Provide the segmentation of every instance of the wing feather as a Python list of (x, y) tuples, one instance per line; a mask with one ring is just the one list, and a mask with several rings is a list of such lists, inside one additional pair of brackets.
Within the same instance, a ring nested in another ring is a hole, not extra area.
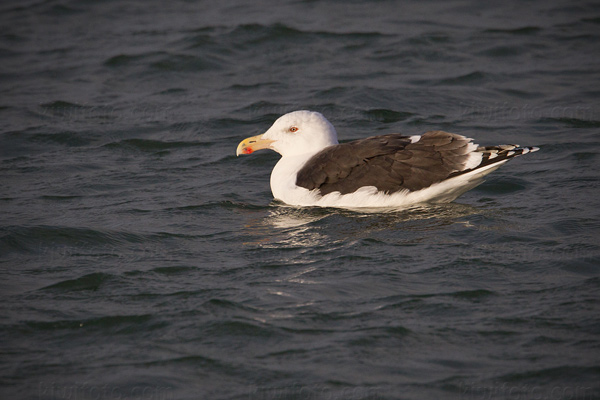
[(362, 187), (373, 186), (384, 193), (394, 193), (402, 190), (417, 191), (449, 178), (495, 162), (498, 162), (522, 153), (515, 150), (517, 145), (479, 147), (475, 146), (470, 139), (463, 136), (442, 131), (433, 131), (423, 134), (418, 141), (413, 141), (410, 137), (397, 134), (391, 134), (371, 137), (328, 147), (315, 155), (297, 173), (296, 184), (310, 190), (318, 189), (322, 196), (332, 192), (351, 193)]

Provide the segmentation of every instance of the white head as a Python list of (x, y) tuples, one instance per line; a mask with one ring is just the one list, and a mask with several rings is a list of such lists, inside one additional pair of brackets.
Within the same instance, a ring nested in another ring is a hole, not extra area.
[(284, 115), (277, 119), (274, 123), (264, 134), (248, 138), (241, 142), (237, 149), (237, 154), (249, 154), (259, 149), (268, 148), (280, 153), (283, 157), (304, 154), (313, 154), (327, 147), (338, 143), (337, 138), (337, 134), (332, 124), (321, 114), (317, 112), (301, 110), (303, 111), (295, 111)]

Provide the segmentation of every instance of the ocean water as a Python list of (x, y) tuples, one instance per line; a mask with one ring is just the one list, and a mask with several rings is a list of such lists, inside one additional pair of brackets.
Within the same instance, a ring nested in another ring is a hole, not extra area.
[[(0, 14), (0, 398), (13, 399), (600, 399), (600, 5), (591, 1), (505, 1), (493, 5), (472, 1), (182, 1), (91, 1), (26, 0), (1, 2)], [(280, 114), (298, 109), (319, 110), (336, 126), (341, 142), (391, 131), (414, 135), (438, 128), (472, 137), (481, 145), (514, 143), (541, 147), (539, 152), (515, 159), (491, 175), (485, 183), (450, 204), (375, 212), (291, 207), (272, 201), (268, 176), (278, 157), (271, 151), (235, 158), (238, 141), (266, 130)]]

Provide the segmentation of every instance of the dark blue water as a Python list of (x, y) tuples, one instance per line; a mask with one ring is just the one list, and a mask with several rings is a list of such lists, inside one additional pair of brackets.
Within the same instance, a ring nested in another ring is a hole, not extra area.
[[(0, 398), (11, 399), (600, 399), (600, 57), (600, 6), (592, 1), (508, 1), (491, 5), (466, 1), (353, 2), (317, 1), (194, 2), (190, 1), (40, 1), (2, 1), (0, 12)], [(296, 209), (272, 201), (268, 177), (278, 155), (266, 152), (236, 159), (238, 141), (266, 130), (279, 115), (297, 109), (319, 110), (337, 127), (341, 141), (392, 131), (413, 135), (437, 128), (473, 137), (482, 145), (514, 143), (541, 147), (541, 151), (516, 159), (491, 175), (487, 182), (450, 204), (376, 213), (314, 208)]]

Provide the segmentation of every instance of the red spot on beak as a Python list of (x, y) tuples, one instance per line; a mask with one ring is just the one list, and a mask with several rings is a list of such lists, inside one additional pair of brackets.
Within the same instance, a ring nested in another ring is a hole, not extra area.
[(243, 149), (243, 154), (251, 154), (253, 151), (251, 147), (247, 147)]

